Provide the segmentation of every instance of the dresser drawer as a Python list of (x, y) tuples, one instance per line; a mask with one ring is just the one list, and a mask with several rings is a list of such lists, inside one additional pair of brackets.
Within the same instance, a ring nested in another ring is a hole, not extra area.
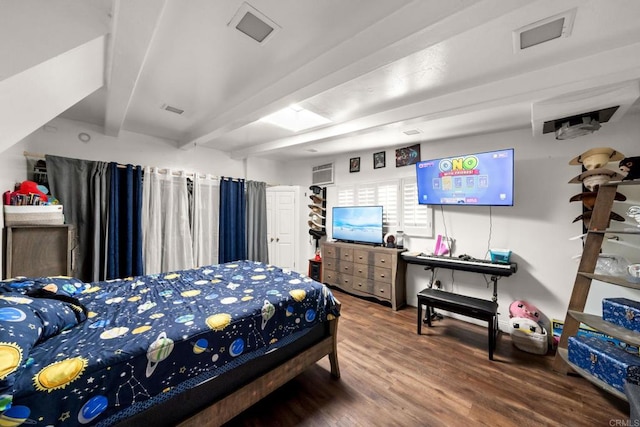
[(374, 267), (374, 277), (370, 277), (376, 282), (391, 283), (392, 281), (392, 271), (390, 268)]
[(353, 287), (353, 284), (354, 280), (352, 275), (340, 273), (339, 275), (338, 273), (338, 280), (337, 284), (344, 289), (349, 289)]
[(385, 253), (375, 253), (374, 256), (374, 265), (377, 267), (381, 267), (392, 268), (392, 255)]
[(373, 282), (369, 280), (363, 279), (358, 277), (354, 277), (353, 279), (353, 283), (352, 288), (353, 289), (360, 292), (368, 294), (372, 294), (374, 293), (373, 288)]
[(373, 276), (373, 268), (370, 266), (365, 264), (353, 263), (353, 270), (352, 274), (356, 277), (364, 279), (368, 279), (372, 274)]
[(339, 279), (339, 275), (337, 271), (325, 268), (324, 267), (322, 275), (323, 274), (324, 283), (325, 282), (329, 284), (337, 284)]
[(352, 248), (339, 248), (338, 252), (337, 250), (338, 255), (336, 258), (340, 259), (342, 261), (347, 261), (351, 262), (353, 261), (353, 257), (354, 251)]
[(391, 283), (384, 283), (376, 281), (373, 285), (373, 294), (381, 298), (389, 299), (390, 301), (391, 297)]
[(324, 258), (323, 263), (323, 268), (327, 270), (332, 270), (337, 271), (339, 270), (338, 266), (338, 262), (336, 259), (332, 258)]
[(324, 259), (330, 258), (334, 259), (338, 258), (337, 253), (338, 249), (336, 247), (329, 245), (323, 245), (322, 248), (322, 255)]
[(365, 264), (369, 264), (369, 257), (371, 253), (369, 250), (354, 249), (353, 254), (354, 259), (352, 260), (356, 263)]

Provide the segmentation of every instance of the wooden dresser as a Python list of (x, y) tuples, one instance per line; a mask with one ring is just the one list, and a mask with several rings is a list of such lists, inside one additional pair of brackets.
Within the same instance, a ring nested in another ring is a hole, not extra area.
[(63, 225), (19, 225), (9, 226), (5, 228), (4, 240), (5, 244), (4, 249), (5, 260), (4, 269), (4, 278), (9, 278), (17, 276), (38, 277), (43, 276), (73, 276), (72, 263), (74, 236), (74, 230), (73, 226), (65, 224)]
[(322, 275), (324, 283), (356, 295), (376, 298), (378, 300), (391, 303), (391, 307), (395, 311), (406, 304), (406, 292), (405, 279), (406, 263), (399, 254), (404, 250), (400, 249), (336, 242), (326, 242), (322, 244), (323, 268)]

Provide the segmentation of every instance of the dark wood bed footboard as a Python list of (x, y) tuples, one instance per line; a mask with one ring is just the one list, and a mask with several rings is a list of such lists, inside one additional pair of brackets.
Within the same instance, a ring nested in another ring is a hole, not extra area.
[(329, 357), (332, 377), (339, 378), (340, 374), (337, 351), (338, 318), (329, 321), (328, 329), (329, 335), (317, 343), (276, 367), (262, 376), (252, 381), (179, 424), (179, 427), (219, 426), (230, 420), (284, 384), (300, 374), (325, 356)]

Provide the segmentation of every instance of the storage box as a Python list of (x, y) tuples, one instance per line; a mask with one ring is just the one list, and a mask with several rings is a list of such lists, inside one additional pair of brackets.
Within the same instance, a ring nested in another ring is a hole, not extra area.
[(59, 225), (64, 224), (63, 205), (52, 205), (18, 206), (4, 205), (4, 220), (5, 226), (24, 225)]
[(636, 301), (625, 298), (604, 298), (602, 302), (603, 308), (603, 319), (607, 321), (636, 332), (640, 332), (640, 303)]
[[(609, 345), (613, 345), (631, 354), (640, 355), (640, 350), (638, 347), (629, 345), (622, 341), (585, 325), (581, 324), (576, 335), (580, 337), (593, 337), (605, 341)], [(563, 329), (563, 321), (552, 319), (552, 333), (554, 341), (554, 347), (559, 342)]]
[(569, 361), (593, 375), (621, 392), (624, 392), (624, 384), (628, 381), (634, 384), (640, 384), (640, 357), (626, 352), (623, 350), (611, 345), (606, 341), (593, 337), (581, 337), (569, 337), (568, 346), (568, 355)]
[(491, 260), (492, 262), (501, 263), (509, 263), (510, 261), (511, 250), (505, 249), (490, 249), (490, 254)]

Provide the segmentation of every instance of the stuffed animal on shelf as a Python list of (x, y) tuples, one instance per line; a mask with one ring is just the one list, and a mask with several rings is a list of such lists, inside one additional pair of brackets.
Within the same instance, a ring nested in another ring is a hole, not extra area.
[(622, 180), (634, 180), (640, 178), (640, 157), (626, 157), (619, 162), (619, 168), (621, 172), (625, 176)]

